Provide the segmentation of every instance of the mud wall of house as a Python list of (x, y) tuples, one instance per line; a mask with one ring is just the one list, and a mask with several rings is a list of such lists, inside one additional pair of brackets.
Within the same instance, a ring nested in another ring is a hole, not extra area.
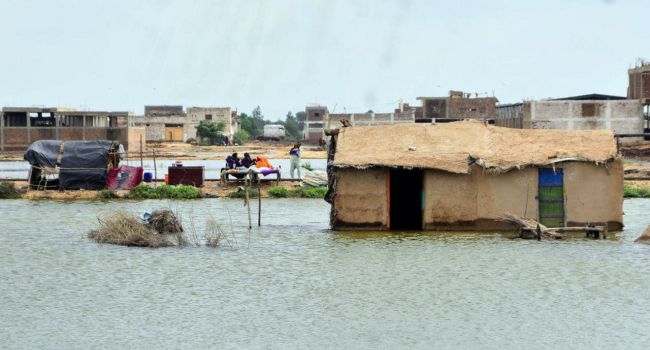
[(332, 216), (332, 227), (336, 229), (355, 228), (378, 229), (386, 229), (388, 222), (388, 204), (387, 169), (367, 169), (363, 170), (351, 169), (336, 169), (335, 174), (337, 179), (336, 188), (336, 195), (334, 201), (334, 209), (335, 215)]
[(621, 159), (610, 163), (607, 167), (594, 165), (590, 163), (580, 162), (564, 163), (564, 171), (565, 205), (565, 215), (568, 226), (580, 226), (590, 223), (602, 224), (608, 223), (609, 229), (616, 230), (622, 228), (623, 218), (623, 167)]
[(473, 166), (470, 174), (452, 174), (447, 172), (435, 170), (429, 170), (425, 172), (424, 188), (425, 194), (424, 229), (465, 230), (490, 230), (511, 229), (512, 226), (499, 220), (503, 214), (510, 213), (537, 219), (537, 170), (532, 168), (500, 174), (487, 174), (479, 166)]

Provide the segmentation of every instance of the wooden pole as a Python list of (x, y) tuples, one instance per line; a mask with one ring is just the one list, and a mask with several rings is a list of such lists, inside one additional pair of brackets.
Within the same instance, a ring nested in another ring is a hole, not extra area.
[(156, 157), (156, 152), (154, 149), (153, 153), (153, 157), (154, 175), (154, 186), (156, 186), (157, 174)]
[[(248, 208), (248, 214), (249, 230), (252, 229), (251, 211), (250, 208), (249, 191), (247, 181), (245, 177), (245, 192), (246, 204)], [(250, 176), (250, 172), (249, 175), (247, 176)]]
[(143, 163), (143, 143), (142, 136), (140, 133), (140, 154), (141, 166), (144, 170)]
[(261, 188), (259, 180), (258, 181), (258, 221), (258, 226), (261, 226), (261, 212), (262, 208), (261, 193)]

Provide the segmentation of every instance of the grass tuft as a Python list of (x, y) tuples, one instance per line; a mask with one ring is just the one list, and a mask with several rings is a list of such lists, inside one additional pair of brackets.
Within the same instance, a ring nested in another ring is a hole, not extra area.
[(0, 199), (14, 199), (21, 198), (21, 194), (17, 191), (13, 182), (9, 182), (3, 181), (4, 182), (0, 182)]
[(118, 194), (113, 190), (108, 189), (105, 189), (98, 191), (96, 195), (96, 199), (101, 200), (107, 200), (119, 198)]
[(624, 188), (624, 198), (650, 198), (650, 189), (642, 188), (633, 186), (625, 185)]
[[(240, 186), (237, 190), (230, 193), (228, 195), (229, 198), (239, 199), (244, 198), (246, 197), (244, 188)], [(253, 188), (249, 188), (249, 198), (256, 198), (259, 196), (259, 192), (257, 189)]]

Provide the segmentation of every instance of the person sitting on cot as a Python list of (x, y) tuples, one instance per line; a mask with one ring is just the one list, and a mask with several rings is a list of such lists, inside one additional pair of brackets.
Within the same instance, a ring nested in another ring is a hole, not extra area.
[(229, 169), (234, 169), (241, 166), (241, 164), (237, 153), (233, 153), (233, 154), (228, 156), (226, 159), (226, 169), (231, 170)]
[(266, 168), (273, 169), (273, 167), (268, 160), (269, 159), (263, 156), (256, 156), (255, 164), (258, 169), (261, 168)]
[(255, 165), (255, 160), (252, 159), (249, 153), (244, 153), (244, 157), (241, 162), (241, 165), (246, 168), (250, 168), (251, 166)]

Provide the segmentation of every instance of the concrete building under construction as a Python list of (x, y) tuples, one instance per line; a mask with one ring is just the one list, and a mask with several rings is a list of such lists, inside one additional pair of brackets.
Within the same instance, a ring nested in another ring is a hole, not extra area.
[(184, 142), (192, 138), (196, 138), (196, 128), (201, 121), (206, 121), (223, 122), (225, 125), (224, 135), (231, 138), (238, 129), (238, 124), (233, 116), (233, 110), (229, 107), (189, 107), (185, 112), (182, 105), (160, 105), (156, 106), (145, 106), (145, 113), (143, 117), (134, 117), (134, 124), (146, 128), (146, 141), (151, 142)]
[[(644, 122), (641, 99), (627, 99), (626, 97), (601, 94), (588, 94), (586, 95), (574, 96), (555, 99), (531, 101), (526, 101), (521, 103), (498, 106), (496, 125), (515, 128), (536, 129), (592, 130), (597, 129), (609, 129), (618, 134), (637, 134), (643, 132)], [(624, 138), (621, 142), (632, 142), (640, 138)]]
[(643, 106), (646, 125), (645, 128), (650, 128), (650, 62), (641, 62), (641, 64), (634, 68), (628, 70), (629, 82), (627, 94), (628, 99), (639, 99)]
[(132, 113), (126, 112), (98, 111), (79, 111), (69, 108), (47, 107), (4, 107), (0, 116), (0, 151), (25, 151), (32, 142), (39, 140), (113, 140), (119, 142), (132, 151), (139, 148), (139, 137), (144, 134), (144, 130), (130, 127), (129, 122)]

